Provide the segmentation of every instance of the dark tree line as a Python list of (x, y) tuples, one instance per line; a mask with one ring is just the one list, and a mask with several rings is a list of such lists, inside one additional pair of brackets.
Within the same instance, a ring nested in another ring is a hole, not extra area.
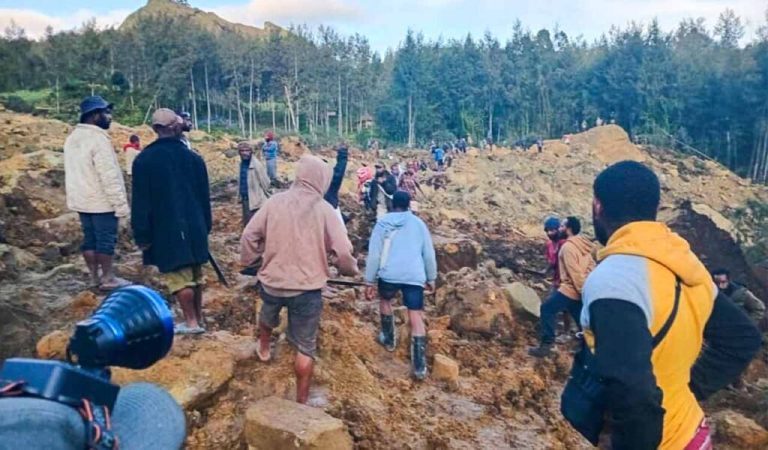
[[(613, 29), (592, 44), (558, 30), (528, 31), (519, 21), (513, 25), (511, 37), (503, 43), (490, 34), (458, 40), (432, 41), (410, 31), (397, 49), (380, 55), (372, 51), (364, 35), (342, 36), (330, 28), (275, 30), (262, 39), (248, 39), (232, 33), (214, 35), (173, 17), (142, 18), (131, 30), (98, 29), (90, 22), (75, 31), (49, 33), (41, 40), (29, 40), (18, 26), (9, 27), (0, 41), (0, 92), (5, 92), (6, 103), (29, 108), (37, 107), (71, 120), (79, 98), (92, 92), (107, 95), (118, 104), (117, 118), (127, 123), (141, 123), (156, 105), (188, 109), (201, 129), (228, 128), (249, 137), (268, 127), (302, 135), (319, 143), (342, 136), (364, 142), (369, 136), (400, 144), (419, 145), (430, 139), (451, 139), (458, 136), (511, 142), (530, 136), (556, 137), (579, 130), (584, 122), (592, 126), (598, 118), (621, 125), (637, 140), (700, 152), (760, 182), (768, 182), (768, 25), (763, 25), (754, 41), (741, 45), (744, 29), (740, 18), (727, 9), (712, 28), (700, 20), (684, 20), (673, 32), (662, 31), (656, 22)], [(26, 104), (23, 92), (48, 91), (45, 100), (36, 105)], [(373, 129), (366, 128), (369, 119), (376, 120)]]

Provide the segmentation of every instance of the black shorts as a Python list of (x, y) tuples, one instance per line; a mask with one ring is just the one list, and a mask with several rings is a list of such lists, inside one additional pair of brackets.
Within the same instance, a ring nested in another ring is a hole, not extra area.
[(286, 335), (289, 342), (301, 353), (314, 359), (316, 357), (317, 337), (320, 319), (323, 307), (322, 295), (320, 290), (308, 291), (293, 297), (275, 297), (268, 294), (261, 287), (260, 292), (262, 303), (259, 319), (261, 323), (275, 329), (280, 323), (280, 312), (283, 307), (287, 308), (288, 314), (288, 324)]
[(81, 251), (94, 251), (100, 254), (112, 256), (114, 254), (117, 241), (118, 229), (118, 219), (113, 212), (105, 213), (84, 213), (80, 212), (79, 216), (84, 237), (81, 247)]
[(383, 300), (391, 301), (397, 294), (399, 290), (403, 295), (403, 303), (406, 308), (410, 310), (424, 310), (424, 287), (420, 286), (403, 284), (393, 284), (379, 279), (378, 286), (379, 294)]

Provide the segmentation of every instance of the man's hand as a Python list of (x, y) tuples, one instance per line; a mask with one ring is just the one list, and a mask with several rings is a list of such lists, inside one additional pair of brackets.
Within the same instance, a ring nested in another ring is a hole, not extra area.
[(435, 283), (433, 280), (432, 282), (430, 282), (426, 283), (425, 288), (425, 293), (430, 295), (434, 294), (436, 290)]
[(367, 285), (365, 289), (365, 296), (366, 300), (371, 301), (375, 299), (377, 295), (377, 290), (375, 286), (373, 285)]

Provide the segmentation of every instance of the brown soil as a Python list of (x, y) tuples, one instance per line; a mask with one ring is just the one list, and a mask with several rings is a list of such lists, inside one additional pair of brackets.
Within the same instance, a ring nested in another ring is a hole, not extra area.
[[(544, 268), (542, 219), (553, 212), (590, 218), (591, 182), (608, 161), (630, 157), (646, 160), (659, 174), (664, 186), (664, 203), (673, 226), (683, 231), (707, 262), (729, 266), (743, 277), (750, 277), (752, 269), (732, 235), (710, 218), (692, 213), (688, 202), (705, 204), (726, 217), (749, 200), (768, 201), (767, 189), (754, 186), (716, 166), (635, 148), (613, 127), (601, 127), (550, 153), (550, 141), (542, 153), (496, 149), (493, 155), (478, 151), (457, 160), (447, 174), (448, 184), (438, 192), (427, 186), (421, 214), (432, 228), (441, 263), (438, 294), (427, 299), (430, 361), (437, 352), (459, 363), (459, 383), (445, 383), (430, 379), (419, 383), (410, 379), (405, 311), (397, 307), (399, 348), (390, 354), (376, 344), (378, 305), (365, 300), (360, 289), (327, 288), (312, 400), (347, 425), (358, 449), (459, 449), (484, 448), (565, 449), (588, 447), (559, 414), (559, 395), (570, 366), (569, 345), (563, 345), (554, 359), (536, 362), (525, 353), (535, 342), (535, 319), (508, 304), (501, 287), (519, 280), (544, 295), (549, 281), (537, 272)], [(196, 132), (191, 141), (208, 163), (213, 185), (214, 227), (210, 245), (233, 285), (225, 289), (208, 270), (205, 308), (211, 334), (200, 338), (179, 338), (167, 359), (144, 372), (117, 371), (118, 382), (147, 379), (167, 387), (187, 408), (189, 449), (247, 449), (242, 434), (246, 408), (257, 400), (272, 395), (293, 398), (292, 350), (278, 329), (275, 361), (262, 365), (253, 355), (254, 318), (260, 302), (249, 278), (238, 274), (239, 207), (236, 196), (237, 164), (231, 141), (214, 139)], [(34, 143), (26, 154), (18, 145), (0, 156), (0, 247), (0, 315), (0, 357), (34, 354), (36, 340), (51, 331), (63, 330), (40, 344), (39, 353), (57, 357), (73, 322), (87, 316), (104, 295), (87, 290), (85, 266), (77, 255), (78, 222), (65, 214), (60, 151), (67, 128), (63, 123), (0, 112), (0, 141), (22, 125), (60, 130), (47, 144)], [(745, 391), (724, 391), (706, 405), (709, 412), (732, 409), (767, 427), (768, 366), (764, 352), (745, 375)], [(348, 231), (358, 254), (364, 254), (371, 222), (358, 208), (353, 195), (355, 170), (370, 158), (353, 150), (342, 193), (342, 209), (352, 217)], [(155, 270), (143, 269), (126, 229), (121, 235), (117, 269), (124, 277), (163, 290)], [(279, 174), (288, 183), (294, 160), (309, 149), (297, 141), (282, 141), (290, 160), (281, 162)], [(137, 130), (146, 144), (152, 138), (148, 128), (134, 130), (118, 126), (112, 132), (117, 145)], [(748, 242), (750, 227), (734, 226), (733, 232)], [(332, 161), (332, 150), (318, 153)]]

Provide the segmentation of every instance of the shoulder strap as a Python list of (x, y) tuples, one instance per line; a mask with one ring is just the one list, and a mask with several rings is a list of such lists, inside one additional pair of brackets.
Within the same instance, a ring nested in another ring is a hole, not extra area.
[(676, 277), (675, 296), (673, 308), (671, 313), (667, 320), (662, 327), (658, 333), (653, 337), (652, 346), (655, 349), (662, 341), (668, 332), (672, 325), (676, 317), (678, 310), (681, 291), (681, 282), (679, 278), (680, 277)]

